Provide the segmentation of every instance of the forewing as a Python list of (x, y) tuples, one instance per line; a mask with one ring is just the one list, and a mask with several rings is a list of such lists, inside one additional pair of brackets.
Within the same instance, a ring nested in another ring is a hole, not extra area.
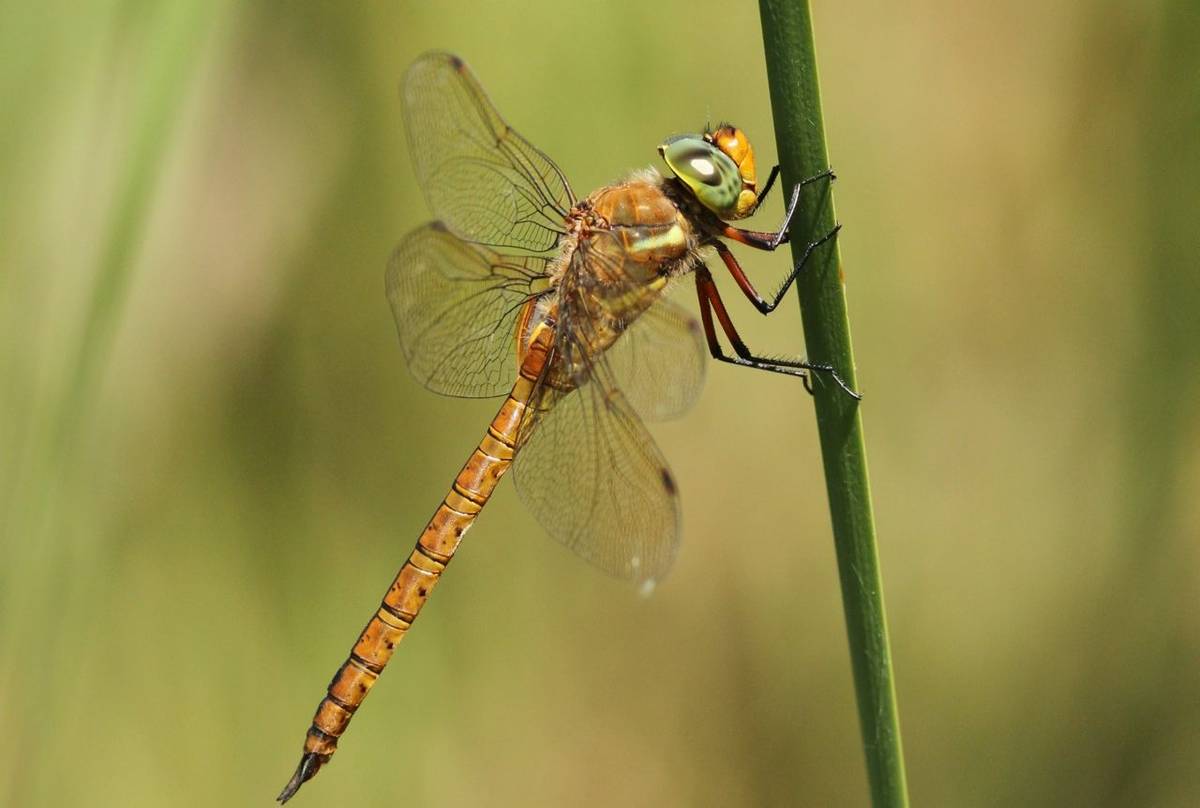
[(473, 74), (459, 58), (445, 53), (427, 53), (410, 66), (403, 83), (402, 100), (409, 142), (417, 178), (435, 215), (462, 239), (483, 244), (542, 252), (554, 247), (563, 233), (564, 219), (575, 201), (561, 170), (545, 155), (508, 126), (495, 109)]
[(589, 383), (564, 395), (544, 385), (521, 432), (514, 467), (517, 488), (524, 502), (549, 534), (581, 556), (616, 577), (634, 581), (647, 591), (666, 574), (675, 557), (679, 539), (679, 500), (674, 480), (660, 451), (623, 395), (614, 387), (609, 373), (602, 361), (593, 367)]
[(691, 408), (702, 389), (707, 363), (707, 353), (700, 325), (686, 310), (668, 300), (659, 300), (637, 318), (616, 341), (606, 354), (613, 376), (636, 412), (649, 420), (661, 420), (676, 417)]
[(421, 383), (437, 393), (463, 397), (488, 397), (508, 392), (517, 376), (514, 357), (516, 320), (523, 302), (534, 296), (540, 284), (544, 284), (547, 259), (528, 255), (505, 255), (479, 245), (467, 243), (436, 222), (410, 232), (394, 251), (386, 273), (386, 292), (393, 311), (400, 342), (410, 370)]

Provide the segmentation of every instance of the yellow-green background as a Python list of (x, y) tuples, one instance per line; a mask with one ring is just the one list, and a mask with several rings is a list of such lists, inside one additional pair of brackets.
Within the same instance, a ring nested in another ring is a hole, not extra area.
[[(539, 3), (55, 2), (0, 7), (0, 804), (8, 806), (267, 806), (295, 766), (305, 728), (324, 687), (492, 412), (493, 403), (439, 399), (407, 377), (383, 293), (383, 264), (399, 236), (428, 217), (408, 164), (396, 88), (407, 63), (434, 46), (464, 54), (511, 122), (560, 162), (580, 193), (655, 159), (660, 137), (727, 117), (750, 131), (766, 168), (775, 155), (756, 6), (750, 3)], [(918, 806), (1195, 805), (1200, 798), (1200, 419), (1196, 400), (1200, 326), (1200, 16), (1192, 3), (1006, 5), (821, 1), (814, 12), (861, 386), (911, 793)], [(505, 484), (325, 771), (299, 794), (297, 806), (863, 806), (867, 792), (810, 400), (795, 381), (714, 365), (702, 401), (686, 418), (654, 428), (683, 489), (685, 544), (674, 573), (648, 601), (592, 570), (545, 537)], [(764, 321), (721, 280), (746, 337), (770, 353), (802, 352), (793, 305)], [(784, 258), (740, 254), (768, 288), (782, 276)]]

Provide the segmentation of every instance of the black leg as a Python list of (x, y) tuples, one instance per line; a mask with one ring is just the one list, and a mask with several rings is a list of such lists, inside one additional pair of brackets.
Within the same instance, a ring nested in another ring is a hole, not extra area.
[(780, 167), (777, 163), (771, 170), (761, 192), (757, 195), (757, 201), (755, 205), (755, 211), (761, 205), (768, 195), (774, 184), (780, 171)]
[[(787, 206), (783, 221), (776, 231), (768, 232), (745, 230), (727, 224), (721, 232), (726, 237), (755, 248), (770, 251), (777, 249), (780, 245), (788, 242), (790, 238), (788, 230), (798, 205), (801, 188), (811, 183), (828, 178), (831, 182), (837, 178), (831, 168), (819, 174), (802, 180), (794, 187), (791, 198)], [(768, 182), (768, 187), (777, 172), (774, 168)]]
[[(738, 334), (726, 309), (708, 268), (702, 265), (695, 272), (702, 323), (711, 355), (717, 360), (744, 367), (800, 377), (808, 393), (813, 394), (810, 373), (828, 374), (849, 395), (858, 401), (862, 396), (849, 387), (832, 366), (804, 361), (761, 357), (753, 355)], [(723, 352), (712, 317), (714, 312), (736, 355), (730, 357)]]
[(831, 167), (824, 172), (802, 180), (794, 187), (792, 195), (785, 213), (784, 219), (775, 235), (771, 249), (777, 248), (780, 244), (785, 243), (790, 239), (788, 231), (799, 202), (800, 191), (804, 186), (821, 179), (828, 178), (831, 182), (836, 179), (836, 175)]
[(813, 252), (824, 243), (834, 238), (840, 230), (840, 223), (819, 239), (808, 244), (801, 258), (771, 299), (764, 298), (756, 289), (743, 270), (733, 254), (725, 244), (718, 241), (714, 245), (723, 261), (741, 290), (762, 314), (768, 314), (775, 310), (792, 284), (806, 265)]

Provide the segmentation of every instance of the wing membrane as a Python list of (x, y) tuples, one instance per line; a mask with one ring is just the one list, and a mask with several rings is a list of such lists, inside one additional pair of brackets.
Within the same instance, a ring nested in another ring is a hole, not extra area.
[(544, 386), (527, 423), (523, 427), (514, 467), (517, 489), (527, 506), (550, 535), (609, 574), (637, 582), (646, 590), (665, 575), (676, 555), (679, 538), (679, 501), (675, 483), (661, 452), (630, 405), (613, 383), (608, 370), (602, 361), (593, 366), (588, 384), (566, 393)]
[(684, 309), (668, 300), (659, 300), (653, 304), (630, 325), (605, 355), (615, 378), (635, 411), (648, 420), (663, 420), (676, 417), (687, 411), (695, 402), (703, 386), (708, 354), (699, 323)]
[(469, 69), (457, 57), (444, 53), (430, 53), (417, 60), (407, 72), (401, 93), (411, 153), (418, 180), (436, 217), (462, 239), (482, 244), (540, 252), (554, 248), (563, 232), (563, 219), (576, 201), (561, 171), (549, 158), (507, 125)]
[(437, 393), (463, 397), (486, 397), (507, 393), (515, 378), (515, 325), (521, 306), (543, 285), (548, 260), (539, 256), (502, 254), (482, 246), (465, 242), (435, 222), (411, 232), (394, 251), (386, 273), (386, 292), (393, 311), (400, 341), (409, 369), (422, 384)]
[(600, 231), (580, 240), (559, 283), (559, 357), (577, 385), (586, 383), (595, 354), (602, 351), (615, 381), (639, 415), (655, 421), (678, 416), (693, 404), (703, 386), (707, 352), (699, 324), (687, 311), (664, 298), (670, 280), (648, 268), (645, 262), (627, 258), (623, 240), (611, 231)]

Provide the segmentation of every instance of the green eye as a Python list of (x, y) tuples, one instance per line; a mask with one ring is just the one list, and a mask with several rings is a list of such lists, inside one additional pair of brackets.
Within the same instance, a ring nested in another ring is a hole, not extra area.
[(724, 219), (734, 214), (742, 187), (742, 180), (737, 166), (732, 159), (712, 144), (697, 136), (683, 136), (669, 139), (659, 150), (671, 171), (684, 182), (704, 206)]

